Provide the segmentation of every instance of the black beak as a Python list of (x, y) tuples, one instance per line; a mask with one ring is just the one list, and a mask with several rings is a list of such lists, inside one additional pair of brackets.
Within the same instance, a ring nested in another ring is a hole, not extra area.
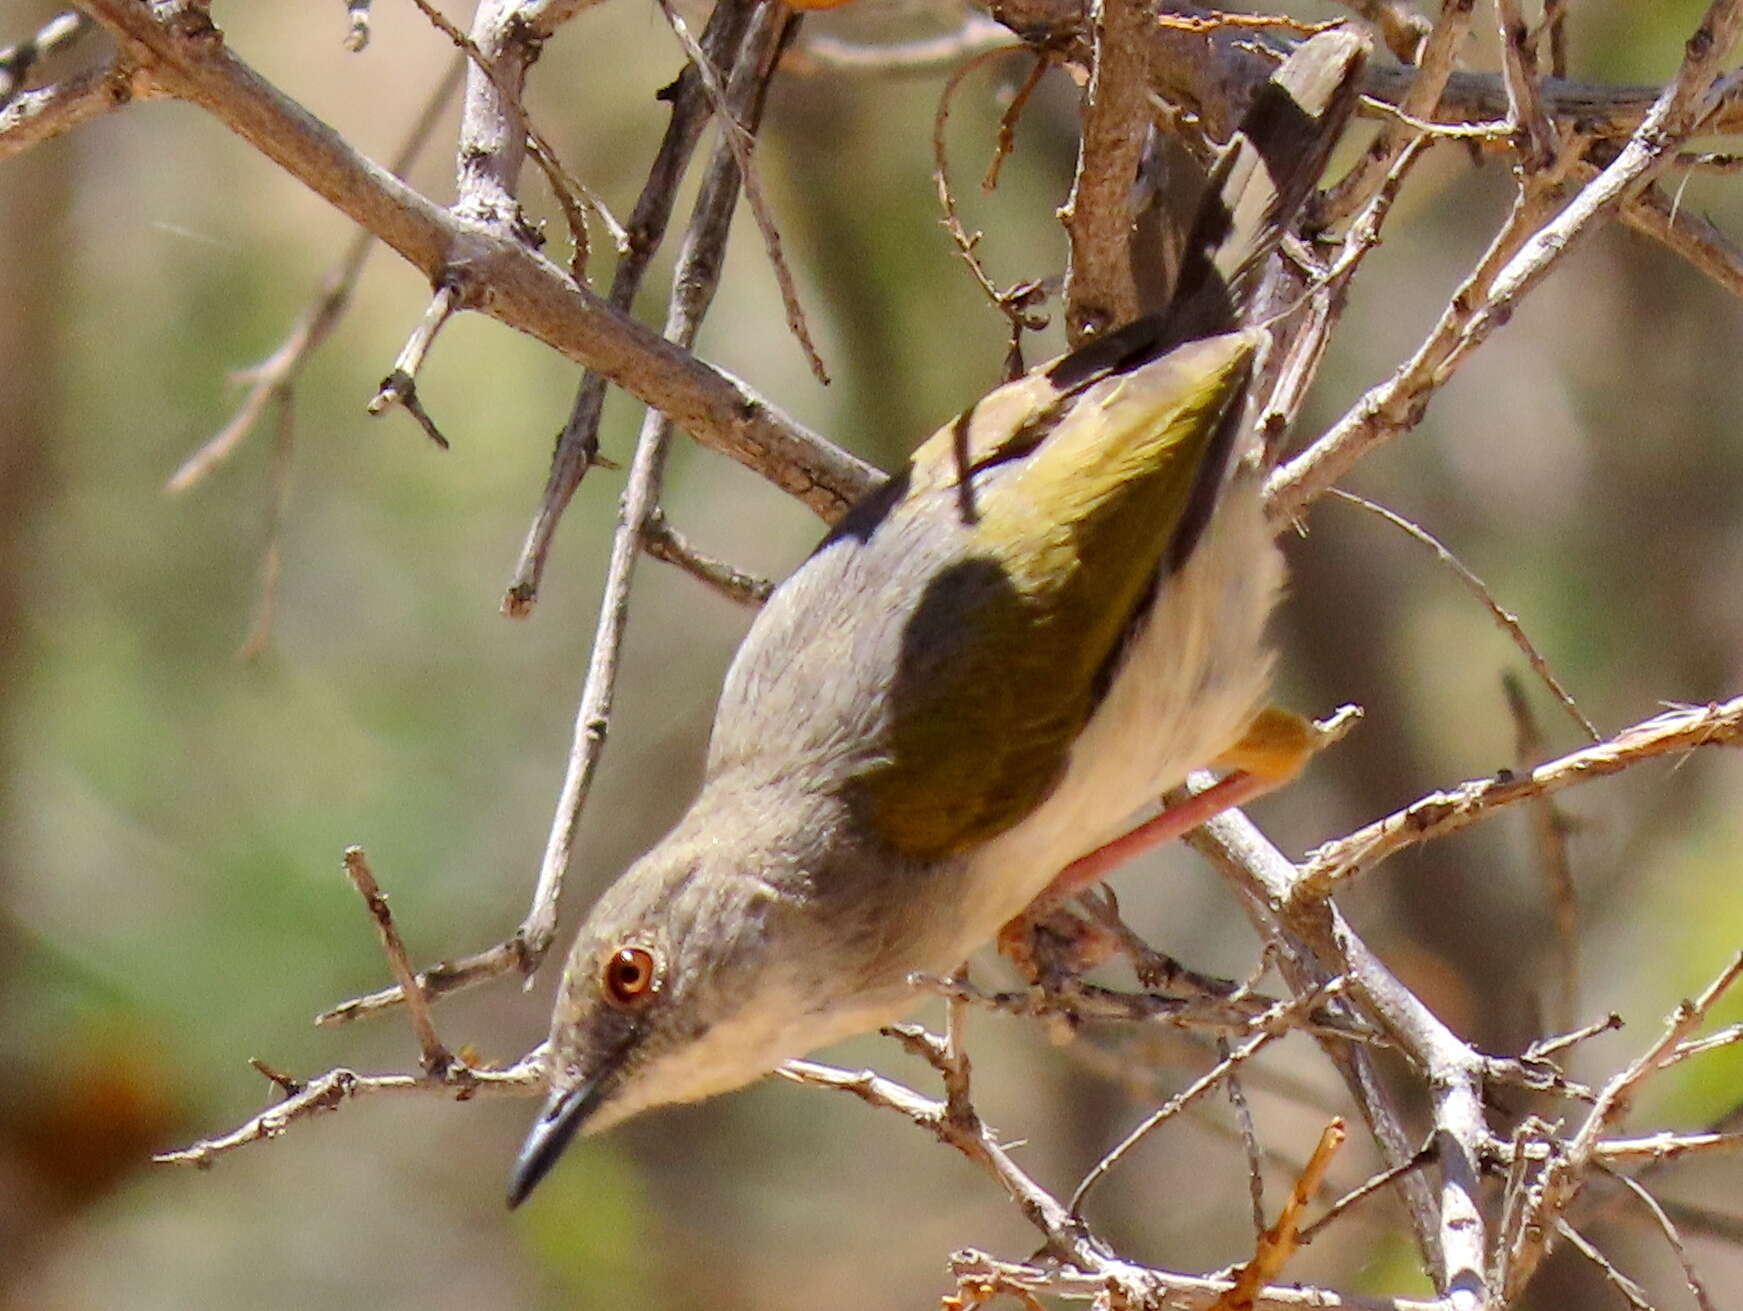
[(517, 1207), (550, 1170), (587, 1118), (600, 1102), (604, 1080), (596, 1078), (577, 1087), (553, 1093), (525, 1140), (511, 1175), (507, 1199), (510, 1210)]

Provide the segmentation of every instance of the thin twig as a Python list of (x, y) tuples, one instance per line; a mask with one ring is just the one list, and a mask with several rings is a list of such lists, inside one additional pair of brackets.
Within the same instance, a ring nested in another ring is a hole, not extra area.
[[(628, 243), (614, 270), (607, 303), (621, 312), (631, 312), (647, 271), (664, 240), (681, 184), (711, 111), (696, 64), (688, 64), (665, 94), (671, 108), (668, 124), (628, 223)], [(546, 484), (502, 602), (502, 613), (511, 618), (525, 618), (533, 610), (561, 517), (590, 468), (608, 463), (599, 454), (599, 428), (607, 393), (607, 378), (596, 370), (586, 370), (578, 387), (570, 413), (557, 442)], [(702, 37), (703, 51), (711, 57), (736, 62), (751, 6), (746, 0), (717, 4)]]
[(1612, 775), (1647, 760), (1702, 747), (1730, 745), (1743, 739), (1743, 697), (1703, 707), (1679, 707), (1630, 727), (1610, 739), (1550, 761), (1522, 776), (1509, 772), (1426, 795), (1405, 808), (1312, 851), (1303, 865), (1291, 895), (1300, 902), (1322, 900), (1340, 885), (1409, 846), (1457, 832), (1514, 803), (1551, 794), (1569, 786)]
[(875, 76), (931, 74), (951, 68), (963, 60), (991, 50), (1021, 48), (1021, 43), (1006, 27), (982, 15), (970, 13), (956, 31), (937, 36), (884, 44), (857, 44), (829, 34), (810, 32), (783, 56), (782, 70), (804, 76), (824, 73)]
[[(480, 1094), (531, 1096), (544, 1092), (543, 1046), (514, 1066), (498, 1070), (459, 1065), (451, 1066), (446, 1079), (410, 1074), (363, 1075), (341, 1067), (301, 1084), (301, 1090), (257, 1115), (230, 1133), (201, 1140), (185, 1148), (153, 1156), (155, 1162), (209, 1168), (219, 1156), (248, 1144), (278, 1137), (294, 1123), (337, 1108), (350, 1099), (371, 1094), (412, 1092), (435, 1093), (466, 1101)], [(464, 1069), (465, 1084), (452, 1083), (454, 1074)], [(285, 1077), (269, 1073), (273, 1082), (283, 1085)]]
[(1655, 1196), (1639, 1181), (1616, 1170), (1604, 1167), (1607, 1174), (1635, 1196), (1646, 1209), (1670, 1246), (1684, 1274), (1685, 1284), (1701, 1311), (1717, 1311), (1716, 1305), (1692, 1259), (1682, 1235), (1674, 1222)]
[(684, 52), (698, 70), (703, 87), (713, 105), (718, 126), (740, 170), (743, 192), (762, 240), (783, 303), (788, 328), (800, 346), (815, 379), (826, 386), (830, 381), (829, 373), (812, 338), (799, 292), (782, 250), (781, 236), (764, 195), (754, 161), (755, 138), (749, 126), (731, 114), (719, 72), (689, 29), (688, 24), (670, 0), (659, 0), (660, 8)]
[[(968, 231), (962, 222), (951, 179), (946, 134), (951, 105), (960, 86), (968, 76), (987, 63), (1009, 52), (995, 48), (965, 61), (949, 77), (940, 91), (933, 118), (933, 179), (945, 229), (970, 272), (990, 302), (1009, 321), (1012, 342), (1007, 362), (1007, 376), (1014, 377), (1020, 370), (1022, 334), (1026, 331), (1037, 331), (1046, 326), (1046, 319), (1032, 310), (1039, 297), (1039, 284), (1033, 281), (1022, 282), (1002, 292), (992, 280), (976, 250), (981, 233)], [(1045, 66), (1038, 60), (1025, 87)], [(988, 180), (996, 180), (996, 173), (989, 169)]]
[(1450, 570), (1478, 600), (1518, 648), (1533, 671), (1591, 741), (1601, 742), (1602, 735), (1580, 709), (1526, 633), (1516, 615), (1501, 606), (1486, 583), (1437, 538), (1413, 521), (1367, 498), (1340, 488), (1331, 491), (1340, 499), (1364, 509), (1389, 523), (1432, 552), (1440, 563)]
[(438, 333), (459, 306), (459, 291), (455, 283), (445, 282), (438, 286), (418, 325), (414, 328), (394, 365), (366, 407), (368, 414), (378, 417), (394, 406), (404, 407), (417, 421), (434, 443), (442, 450), (449, 450), (449, 444), (422, 406), (417, 393), (417, 377)]
[(420, 1050), (421, 1064), (426, 1074), (436, 1078), (444, 1077), (454, 1059), (437, 1035), (428, 1000), (415, 981), (413, 969), (384, 894), (380, 890), (361, 847), (353, 846), (344, 852), (344, 870), (363, 901), (376, 926), (391, 973), (398, 982), (406, 999), (407, 1016)]
[(1434, 1163), (1436, 1155), (1432, 1142), (1423, 1147), (1415, 1156), (1377, 1173), (1339, 1198), (1316, 1220), (1301, 1231), (1300, 1238), (1303, 1243), (1309, 1242), (1327, 1227), (1360, 1202), (1397, 1182), (1405, 1176)]
[(1084, 1203), (1097, 1184), (1149, 1134), (1227, 1078), (1245, 1062), (1289, 1030), (1289, 1020), (1320, 1000), (1318, 995), (1311, 994), (1277, 1003), (1254, 1023), (1255, 1033), (1191, 1084), (1164, 1103), (1136, 1126), (1092, 1167), (1075, 1189), (1068, 1203), (1068, 1211), (1074, 1217), (1081, 1217)]
[(1595, 1266), (1604, 1277), (1636, 1311), (1657, 1311), (1643, 1287), (1620, 1271), (1600, 1250), (1564, 1219), (1557, 1219), (1555, 1227), (1558, 1233), (1568, 1241), (1570, 1245)]
[(248, 660), (258, 659), (267, 649), (276, 619), (280, 579), (282, 572), (282, 540), (289, 499), (295, 426), (293, 406), (288, 393), (278, 393), (278, 415), (270, 469), (266, 520), (254, 616), (238, 652), (239, 659)]
[[(323, 279), (317, 295), (277, 348), (265, 359), (242, 374), (250, 390), (223, 428), (183, 462), (166, 484), (166, 490), (177, 494), (190, 489), (235, 451), (272, 398), (278, 396), (288, 403), (290, 392), (303, 365), (330, 334), (345, 313), (368, 256), (375, 246), (375, 236), (367, 229), (357, 231), (341, 258)], [(391, 166), (394, 177), (403, 178), (423, 150), (460, 82), (466, 64), (457, 55), (426, 101)]]
[(1575, 1136), (1545, 1163), (1542, 1175), (1507, 1246), (1502, 1259), (1502, 1294), (1510, 1302), (1523, 1290), (1548, 1251), (1552, 1235), (1587, 1182), (1601, 1142), (1625, 1115), (1639, 1086), (1662, 1067), (1665, 1057), (1696, 1029), (1743, 974), (1743, 953), (1739, 953), (1697, 998), (1680, 1003), (1666, 1020), (1661, 1035), (1638, 1057), (1607, 1083)]
[(699, 550), (668, 522), (663, 510), (656, 508), (644, 530), (644, 549), (654, 558), (675, 566), (739, 604), (756, 607), (767, 601), (775, 587), (773, 581), (750, 574)]

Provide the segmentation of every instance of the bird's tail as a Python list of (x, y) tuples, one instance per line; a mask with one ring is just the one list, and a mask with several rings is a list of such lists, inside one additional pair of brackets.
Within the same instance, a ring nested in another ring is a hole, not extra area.
[(1173, 343), (1243, 326), (1272, 254), (1291, 229), (1324, 169), (1358, 98), (1358, 76), (1369, 51), (1365, 38), (1353, 31), (1337, 29), (1321, 33), (1299, 45), (1256, 91), (1238, 129), (1212, 169), (1185, 245), (1180, 272), (1164, 315)]

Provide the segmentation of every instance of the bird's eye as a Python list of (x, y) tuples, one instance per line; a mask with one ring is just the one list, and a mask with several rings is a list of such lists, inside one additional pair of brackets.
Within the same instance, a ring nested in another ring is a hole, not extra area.
[(602, 975), (603, 991), (608, 999), (621, 1006), (634, 1006), (644, 1001), (654, 993), (658, 975), (657, 960), (648, 948), (641, 946), (625, 946), (611, 953), (604, 963)]

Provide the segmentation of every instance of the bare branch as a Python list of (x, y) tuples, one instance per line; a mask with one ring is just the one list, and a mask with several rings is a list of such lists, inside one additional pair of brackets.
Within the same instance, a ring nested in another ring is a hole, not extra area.
[(695, 547), (669, 523), (663, 511), (656, 508), (644, 528), (644, 549), (655, 558), (679, 568), (737, 603), (754, 607), (764, 604), (776, 586), (772, 581), (749, 574), (724, 561), (713, 558)]
[(413, 980), (413, 972), (386, 899), (374, 877), (362, 848), (354, 846), (344, 852), (345, 872), (364, 902), (375, 924), (392, 974), (404, 992), (409, 1022), (420, 1049), (422, 1066), (426, 1074), (436, 1078), (444, 1077), (453, 1058), (436, 1033), (428, 1000)]
[[(323, 280), (316, 298), (295, 323), (284, 340), (274, 352), (243, 375), (250, 389), (228, 423), (180, 466), (167, 482), (166, 490), (176, 494), (190, 489), (233, 453), (259, 418), (267, 403), (276, 396), (288, 406), (295, 379), (313, 352), (321, 345), (342, 318), (375, 240), (368, 230), (358, 230), (341, 258)], [(458, 56), (427, 99), (393, 164), (392, 174), (402, 178), (425, 146), (441, 114), (459, 84), (465, 63)]]
[(1290, 1021), (1318, 1003), (1324, 994), (1309, 993), (1271, 1007), (1252, 1024), (1255, 1032), (1234, 1051), (1144, 1119), (1094, 1165), (1075, 1189), (1068, 1205), (1070, 1215), (1081, 1218), (1083, 1206), (1090, 1192), (1124, 1157), (1155, 1129), (1232, 1075), (1240, 1066), (1293, 1027)]
[(1624, 1274), (1593, 1244), (1564, 1220), (1557, 1220), (1555, 1229), (1576, 1250), (1596, 1267), (1610, 1283), (1636, 1311), (1657, 1311), (1642, 1286)]
[(162, 98), (167, 94), (146, 72), (117, 63), (72, 76), (38, 90), (17, 91), (0, 106), (0, 162), (95, 119), (139, 101)]
[[(457, 1100), (469, 1100), (481, 1093), (532, 1096), (544, 1092), (543, 1047), (508, 1069), (496, 1070), (457, 1064), (450, 1068), (447, 1079), (408, 1074), (366, 1075), (339, 1067), (307, 1083), (300, 1091), (264, 1111), (230, 1133), (197, 1142), (188, 1147), (154, 1156), (155, 1162), (208, 1168), (223, 1154), (249, 1144), (279, 1137), (294, 1123), (334, 1110), (355, 1097), (384, 1093), (418, 1092), (443, 1094)], [(454, 1075), (464, 1070), (464, 1084), (451, 1082)]]
[[(1297, 993), (1338, 977), (1367, 1018), (1428, 1078), (1441, 1179), (1437, 1197), (1416, 1172), (1400, 1172), (1399, 1182), (1420, 1246), (1442, 1292), (1464, 1305), (1481, 1306), (1488, 1294), (1485, 1224), (1479, 1204), (1479, 1156), (1489, 1137), (1481, 1098), (1487, 1063), (1409, 991), (1356, 935), (1333, 903), (1297, 899), (1298, 870), (1238, 811), (1229, 811), (1208, 822), (1187, 839), (1235, 886), (1250, 917), (1266, 940), (1277, 944), (1279, 967)], [(1346, 1080), (1390, 1168), (1398, 1168), (1419, 1154), (1402, 1129), (1399, 1117), (1365, 1050), (1322, 1038), (1322, 1046)], [(1213, 785), (1212, 775), (1196, 773), (1188, 782), (1194, 792)]]
[(1072, 192), (1060, 214), (1071, 243), (1065, 291), (1067, 335), (1073, 344), (1138, 317), (1140, 305), (1132, 257), (1133, 218), (1131, 202), (1144, 142), (1152, 117), (1142, 74), (1143, 37), (1153, 22), (1148, 6), (1138, 0), (1089, 0), (1089, 17), (1094, 63), (1084, 99), (1079, 151)]
[(809, 33), (783, 57), (782, 70), (801, 75), (840, 74), (871, 76), (925, 74), (941, 72), (988, 51), (1021, 48), (1021, 43), (1003, 26), (978, 14), (969, 14), (956, 32), (908, 41), (873, 45), (855, 44), (827, 34)]
[(379, 237), (433, 280), (450, 270), (461, 269), (465, 303), (543, 341), (566, 356), (598, 370), (710, 446), (752, 468), (823, 516), (832, 519), (882, 478), (875, 470), (802, 428), (746, 386), (614, 309), (524, 244), (452, 216), (353, 151), (345, 141), (267, 83), (219, 43), (197, 32), (169, 31), (130, 0), (90, 0), (88, 11), (124, 42), (132, 59), (146, 63), (166, 93), (204, 107), (263, 154)]
[(1654, 1195), (1637, 1180), (1613, 1170), (1607, 1170), (1610, 1176), (1636, 1197), (1647, 1211), (1666, 1239), (1683, 1271), (1686, 1285), (1701, 1311), (1717, 1311), (1717, 1307), (1693, 1262), (1684, 1239), (1674, 1222)]
[(1547, 762), (1522, 777), (1509, 772), (1491, 778), (1469, 781), (1452, 789), (1429, 794), (1409, 806), (1311, 852), (1290, 895), (1299, 902), (1322, 900), (1342, 883), (1409, 846), (1460, 831), (1509, 804), (1548, 795), (1570, 786), (1617, 773), (1646, 760), (1701, 747), (1731, 745), (1743, 738), (1743, 697), (1704, 707), (1673, 709), (1621, 732), (1613, 738)]
[(1522, 1291), (1548, 1251), (1552, 1238), (1568, 1209), (1587, 1183), (1601, 1141), (1624, 1117), (1640, 1084), (1663, 1066), (1666, 1057), (1702, 1023), (1743, 973), (1743, 953), (1739, 953), (1698, 998), (1680, 1003), (1666, 1020), (1662, 1033), (1650, 1047), (1606, 1085), (1575, 1136), (1563, 1149), (1550, 1157), (1514, 1232), (1501, 1235), (1506, 1247), (1501, 1264), (1504, 1272), (1502, 1291), (1509, 1301)]
[[(650, 263), (663, 242), (682, 180), (712, 110), (696, 64), (690, 63), (664, 96), (672, 107), (668, 124), (628, 223), (626, 247), (615, 268), (607, 302), (618, 311), (630, 314)], [(598, 432), (606, 398), (607, 378), (589, 369), (581, 379), (568, 419), (558, 439), (546, 485), (503, 599), (502, 612), (510, 618), (524, 618), (532, 612), (561, 517), (590, 468), (607, 463), (599, 454)], [(743, 0), (716, 5), (700, 43), (705, 55), (733, 63), (751, 6)]]
[(1723, 97), (1717, 71), (1743, 27), (1743, 5), (1736, 0), (1715, 0), (1700, 28), (1689, 41), (1681, 69), (1616, 158), (1553, 221), (1534, 231), (1537, 201), (1523, 192), (1511, 219), (1418, 351), (1391, 379), (1369, 390), (1342, 420), (1304, 452), (1274, 473), (1266, 489), (1274, 516), (1291, 519), (1375, 447), (1417, 425), (1436, 390), (1448, 380), (1463, 360), (1510, 317), (1518, 301), (1550, 273), (1579, 238), (1616, 213), (1625, 200), (1667, 163), (1687, 137), (1709, 119)]

